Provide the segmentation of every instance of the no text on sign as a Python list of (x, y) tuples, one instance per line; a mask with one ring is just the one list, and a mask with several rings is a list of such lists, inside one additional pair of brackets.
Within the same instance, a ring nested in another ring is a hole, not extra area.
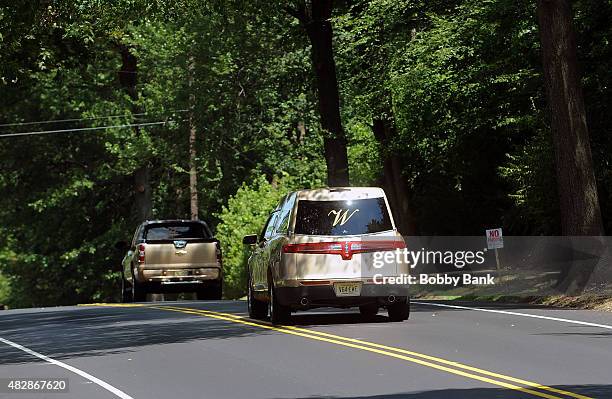
[(494, 229), (486, 229), (487, 249), (494, 249), (503, 248), (503, 239), (502, 228), (498, 228)]

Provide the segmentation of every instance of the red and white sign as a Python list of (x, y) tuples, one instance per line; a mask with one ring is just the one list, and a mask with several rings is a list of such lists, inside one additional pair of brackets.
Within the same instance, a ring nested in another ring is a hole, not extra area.
[(503, 248), (503, 239), (502, 228), (498, 228), (494, 229), (486, 229), (487, 249), (494, 249)]

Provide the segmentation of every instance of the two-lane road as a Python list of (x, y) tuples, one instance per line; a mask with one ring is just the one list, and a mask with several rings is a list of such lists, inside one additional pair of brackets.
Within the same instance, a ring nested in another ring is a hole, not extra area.
[(246, 318), (246, 304), (241, 301), (195, 302), (158, 302), (145, 304), (71, 307), (6, 311), (0, 313), (0, 378), (69, 378), (69, 393), (0, 393), (0, 397), (15, 398), (187, 398), (471, 398), (612, 398), (612, 313), (503, 305), (473, 311), (474, 304), (417, 303), (413, 305), (410, 321), (390, 324), (383, 312), (370, 322), (353, 311), (315, 311), (296, 314), (290, 326), (277, 326)]

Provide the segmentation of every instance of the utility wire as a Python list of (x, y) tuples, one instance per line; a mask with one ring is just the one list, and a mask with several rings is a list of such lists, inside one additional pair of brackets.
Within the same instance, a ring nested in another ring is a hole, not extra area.
[(159, 121), (157, 122), (152, 122), (129, 124), (117, 125), (96, 127), (78, 128), (68, 129), (52, 130), (40, 131), (22, 132), (16, 133), (0, 134), (0, 138), (5, 137), (27, 136), (32, 135), (52, 134), (70, 132), (90, 131), (97, 130), (102, 130), (114, 128), (119, 128), (136, 127), (158, 125), (163, 125), (172, 121)]
[[(23, 126), (29, 125), (44, 124), (67, 122), (83, 121), (87, 120), (108, 119), (122, 117), (137, 116), (150, 115), (153, 113), (147, 112), (137, 113), (127, 115), (125, 114), (105, 116), (94, 117), (65, 119), (55, 120), (36, 121), (24, 122), (9, 123), (5, 124), (0, 124), (0, 127)], [(166, 112), (168, 113), (176, 112), (174, 113), (188, 112), (188, 109), (182, 109), (178, 110), (172, 110)]]
[[(119, 125), (94, 127), (67, 129), (53, 130), (42, 131), (22, 132), (16, 133), (0, 134), (0, 138), (5, 137), (29, 136), (33, 135), (54, 134), (60, 133), (75, 132), (103, 130), (114, 128), (118, 128), (137, 127), (159, 125), (164, 125), (171, 121), (158, 121), (156, 122), (151, 122)], [(218, 137), (222, 143), (234, 150), (236, 154), (255, 166), (262, 166), (273, 174), (278, 173), (264, 163), (259, 165), (251, 159), (246, 156), (237, 148), (222, 137)]]

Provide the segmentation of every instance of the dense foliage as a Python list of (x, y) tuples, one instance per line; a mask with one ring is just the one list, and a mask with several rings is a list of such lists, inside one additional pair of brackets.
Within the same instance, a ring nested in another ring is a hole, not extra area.
[[(188, 142), (190, 108), (197, 131), (199, 214), (215, 228), (224, 246), (227, 293), (234, 297), (243, 294), (245, 255), (240, 236), (258, 231), (275, 201), (290, 188), (322, 186), (326, 174), (309, 43), (298, 21), (281, 8), (268, 2), (184, 0), (56, 1), (16, 1), (0, 8), (0, 134), (116, 126), (109, 128), (0, 138), (0, 300), (17, 307), (118, 299), (119, 255), (112, 246), (116, 240), (129, 238), (134, 230), (132, 173), (142, 165), (150, 169), (154, 218), (183, 218), (189, 216)], [(380, 184), (382, 159), (392, 153), (399, 157), (420, 234), (482, 234), (483, 228), (503, 225), (508, 234), (559, 234), (559, 213), (540, 61), (537, 21), (533, 1), (489, 0), (366, 0), (336, 3), (332, 22), (343, 122), (349, 141), (349, 160), (352, 185)], [(596, 0), (575, 1), (575, 22), (599, 192), (606, 231), (612, 229), (612, 146), (609, 117), (612, 57), (612, 2)], [(130, 95), (122, 81), (122, 52), (126, 49), (137, 59), (136, 95)], [(397, 133), (391, 142), (381, 145), (371, 132), (374, 118), (392, 122)]]
[(251, 185), (244, 184), (238, 189), (236, 194), (230, 198), (218, 216), (221, 222), (217, 227), (217, 237), (222, 242), (223, 260), (226, 265), (224, 279), (226, 296), (232, 297), (241, 296), (244, 292), (246, 285), (246, 263), (250, 253), (250, 249), (242, 244), (242, 237), (251, 234), (261, 234), (262, 228), (266, 222), (271, 210), (275, 208), (283, 196), (292, 190), (321, 186), (323, 182), (315, 180), (305, 183), (298, 184), (290, 175), (279, 179), (274, 178), (270, 183), (264, 175), (254, 179)]

